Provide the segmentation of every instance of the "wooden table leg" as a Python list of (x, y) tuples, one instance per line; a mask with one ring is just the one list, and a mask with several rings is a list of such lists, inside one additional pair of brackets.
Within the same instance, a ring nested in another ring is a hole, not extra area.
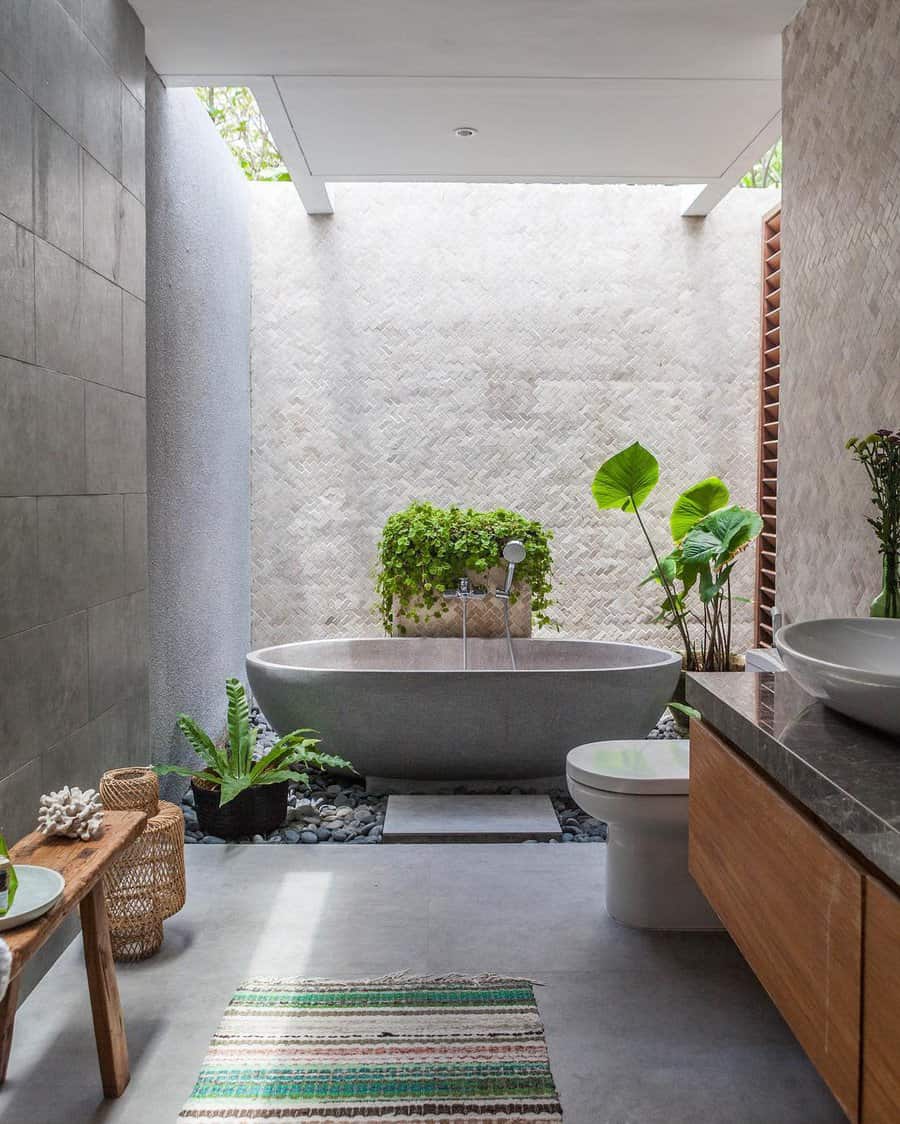
[(20, 982), (20, 974), (10, 980), (5, 996), (0, 1003), (0, 1085), (5, 1081), (11, 1049)]
[(92, 1008), (93, 1022), (104, 1094), (112, 1099), (121, 1096), (128, 1084), (130, 1076), (125, 1031), (112, 952), (102, 879), (81, 902), (80, 910), (87, 975)]

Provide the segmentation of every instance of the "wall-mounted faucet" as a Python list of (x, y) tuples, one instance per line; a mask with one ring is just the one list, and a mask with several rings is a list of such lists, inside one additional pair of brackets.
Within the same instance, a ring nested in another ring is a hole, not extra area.
[[(507, 570), (504, 586), (494, 591), (494, 596), (503, 601), (505, 632), (511, 667), (517, 670), (510, 629), (509, 612), (509, 604), (516, 566), (525, 560), (526, 552), (523, 542), (516, 540), (509, 540), (504, 546), (502, 555), (507, 564)], [(483, 600), (487, 595), (486, 589), (473, 587), (467, 577), (459, 578), (457, 589), (445, 589), (442, 596), (447, 600), (456, 599), (461, 600), (462, 610), (463, 671), (468, 669), (467, 642), (467, 608), (469, 600)]]
[(460, 599), (462, 607), (462, 635), (463, 657), (463, 670), (467, 670), (468, 665), (467, 656), (467, 608), (469, 600), (483, 600), (487, 595), (487, 590), (479, 588), (472, 587), (470, 581), (467, 577), (459, 578), (457, 588), (444, 590), (442, 595), (446, 599)]

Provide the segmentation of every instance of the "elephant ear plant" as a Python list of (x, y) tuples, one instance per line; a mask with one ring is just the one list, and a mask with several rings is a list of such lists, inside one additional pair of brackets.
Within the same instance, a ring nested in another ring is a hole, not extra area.
[(593, 482), (593, 495), (600, 510), (617, 509), (634, 514), (650, 550), (654, 566), (641, 584), (654, 583), (663, 588), (663, 602), (654, 620), (679, 633), (685, 670), (726, 671), (732, 667), (733, 592), (730, 578), (740, 555), (762, 530), (762, 518), (752, 510), (730, 504), (729, 488), (715, 476), (693, 485), (679, 496), (669, 517), (673, 546), (662, 556), (655, 547), (639, 511), (659, 482), (659, 465), (654, 455), (637, 441), (602, 464)]
[[(154, 765), (158, 775), (174, 774), (191, 778), (196, 800), (203, 800), (206, 808), (221, 809), (235, 802), (232, 812), (208, 821), (209, 835), (251, 834), (277, 827), (285, 818), (289, 783), (309, 784), (309, 774), (296, 766), (309, 766), (321, 769), (352, 769), (350, 763), (339, 757), (318, 752), (315, 747), (320, 743), (312, 729), (297, 729), (281, 737), (267, 753), (255, 760), (258, 729), (250, 723), (249, 707), (244, 686), (237, 678), (229, 678), (226, 682), (227, 708), (227, 744), (219, 745), (189, 716), (181, 714), (176, 723), (203, 763), (200, 768), (175, 765)], [(256, 791), (269, 786), (281, 786), (276, 789), (255, 808), (253, 797)], [(237, 823), (242, 830), (228, 831), (228, 823)], [(267, 824), (275, 817), (271, 827), (261, 825), (260, 816)], [(198, 802), (198, 818), (202, 818)]]

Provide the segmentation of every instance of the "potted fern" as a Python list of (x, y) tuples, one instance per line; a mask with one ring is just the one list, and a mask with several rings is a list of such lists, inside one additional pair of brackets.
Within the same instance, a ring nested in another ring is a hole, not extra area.
[(283, 735), (263, 757), (255, 760), (254, 753), (258, 731), (250, 722), (248, 702), (243, 684), (235, 677), (226, 680), (227, 710), (227, 741), (220, 746), (189, 716), (182, 714), (177, 719), (178, 726), (203, 763), (200, 767), (173, 765), (154, 765), (158, 775), (172, 774), (190, 777), (199, 827), (204, 833), (226, 839), (271, 832), (286, 819), (289, 788), (292, 783), (309, 784), (308, 772), (296, 770), (297, 765), (319, 768), (353, 768), (342, 758), (317, 752), (318, 741), (313, 730), (299, 729)]

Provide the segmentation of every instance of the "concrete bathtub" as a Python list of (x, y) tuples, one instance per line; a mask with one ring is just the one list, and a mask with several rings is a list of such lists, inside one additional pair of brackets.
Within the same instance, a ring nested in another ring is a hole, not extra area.
[(673, 694), (680, 671), (680, 657), (664, 650), (630, 644), (587, 641), (514, 639), (517, 671), (510, 670), (505, 640), (469, 639), (469, 670), (461, 671), (461, 642), (455, 639), (401, 638), (311, 641), (261, 649), (246, 656), (248, 678), (258, 705), (279, 734), (304, 726), (320, 731), (323, 751), (345, 756), (371, 782), (388, 778), (411, 782), (556, 778), (564, 775), (566, 752), (580, 743), (613, 738), (643, 738), (653, 728)]

